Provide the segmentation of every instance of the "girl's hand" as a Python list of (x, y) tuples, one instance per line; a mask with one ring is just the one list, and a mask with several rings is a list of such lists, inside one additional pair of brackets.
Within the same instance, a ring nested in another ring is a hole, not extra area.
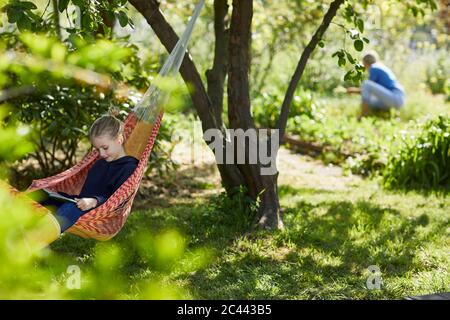
[(86, 198), (78, 199), (80, 198), (76, 198), (74, 199), (78, 202), (76, 204), (78, 208), (84, 211), (88, 210), (95, 207), (97, 204), (97, 199), (93, 198)]

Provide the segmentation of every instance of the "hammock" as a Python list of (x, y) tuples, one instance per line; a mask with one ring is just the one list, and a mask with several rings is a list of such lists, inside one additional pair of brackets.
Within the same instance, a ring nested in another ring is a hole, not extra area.
[[(133, 201), (137, 193), (142, 178), (163, 117), (163, 105), (167, 100), (169, 93), (158, 89), (155, 85), (151, 85), (137, 105), (128, 115), (124, 124), (125, 149), (126, 153), (139, 159), (139, 164), (134, 172), (111, 196), (105, 203), (83, 215), (67, 232), (86, 238), (91, 238), (103, 241), (108, 240), (115, 236), (124, 225), (130, 213)], [(73, 167), (57, 175), (42, 179), (33, 180), (27, 192), (46, 188), (53, 191), (71, 194), (79, 194), (86, 178), (88, 171), (100, 157), (97, 150), (93, 150), (85, 156), (82, 161)], [(196, 20), (205, 1), (201, 0), (197, 5), (185, 31), (168, 57), (157, 78), (176, 75), (181, 65), (187, 48), (187, 44), (193, 29)]]

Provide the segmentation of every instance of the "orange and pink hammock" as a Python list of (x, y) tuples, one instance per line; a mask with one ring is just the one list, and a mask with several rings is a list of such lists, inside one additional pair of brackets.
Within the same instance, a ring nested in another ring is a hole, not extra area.
[[(144, 122), (139, 122), (134, 112), (131, 112), (125, 121), (124, 134), (127, 141), (125, 148), (128, 155), (132, 155), (139, 159), (139, 164), (134, 172), (115, 192), (106, 202), (82, 216), (67, 232), (86, 238), (91, 238), (99, 240), (107, 240), (115, 236), (121, 229), (125, 223), (130, 213), (132, 204), (137, 192), (148, 162), (149, 156), (158, 132), (163, 114), (159, 114), (154, 124), (150, 125)], [(45, 188), (57, 192), (63, 192), (74, 195), (79, 194), (86, 178), (89, 170), (99, 158), (99, 151), (93, 150), (85, 156), (83, 160), (73, 167), (57, 175), (42, 179), (34, 180), (27, 191), (32, 191)]]
[[(122, 229), (131, 211), (132, 204), (147, 166), (148, 160), (160, 126), (163, 114), (163, 106), (167, 99), (169, 93), (160, 91), (156, 86), (152, 84), (134, 109), (129, 114), (125, 121), (124, 132), (126, 140), (125, 147), (126, 153), (139, 159), (139, 164), (134, 172), (105, 203), (83, 215), (67, 232), (86, 238), (91, 238), (104, 241), (112, 238)], [(63, 192), (74, 195), (79, 194), (86, 178), (89, 170), (99, 158), (99, 151), (93, 150), (84, 157), (82, 161), (73, 167), (57, 175), (33, 181), (27, 191), (32, 191), (45, 188), (57, 192)], [(187, 48), (187, 43), (205, 0), (201, 0), (197, 6), (183, 34), (167, 59), (160, 72), (158, 77), (174, 76), (179, 70)], [(36, 203), (40, 209), (46, 209)]]

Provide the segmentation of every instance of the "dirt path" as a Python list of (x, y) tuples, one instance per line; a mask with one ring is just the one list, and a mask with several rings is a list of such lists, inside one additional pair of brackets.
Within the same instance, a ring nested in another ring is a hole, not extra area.
[[(172, 160), (179, 165), (179, 169), (161, 178), (144, 179), (140, 189), (141, 199), (151, 199), (153, 205), (159, 199), (160, 205), (168, 205), (184, 201), (190, 198), (207, 197), (222, 192), (219, 173), (215, 163), (214, 153), (203, 143), (190, 144), (182, 141), (175, 146), (171, 156)], [(356, 183), (361, 179), (357, 176), (344, 176), (342, 169), (337, 166), (326, 166), (320, 161), (307, 156), (301, 155), (282, 147), (279, 152), (277, 160), (277, 167), (280, 173), (279, 184), (299, 188), (323, 190), (343, 190)]]
[(340, 190), (345, 189), (361, 180), (361, 177), (352, 175), (345, 176), (341, 167), (333, 165), (325, 165), (320, 161), (313, 158), (295, 153), (283, 147), (279, 150), (277, 168), (280, 173), (279, 178), (280, 185), (289, 185), (294, 187), (327, 190)]

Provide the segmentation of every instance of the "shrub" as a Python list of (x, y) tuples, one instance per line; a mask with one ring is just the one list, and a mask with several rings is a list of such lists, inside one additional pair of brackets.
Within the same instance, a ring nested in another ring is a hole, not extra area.
[(426, 78), (426, 83), (429, 88), (433, 94), (444, 94), (447, 96), (447, 100), (450, 101), (450, 80), (448, 77), (448, 71), (450, 68), (450, 64), (448, 58), (441, 56), (437, 61), (435, 65), (432, 66), (427, 69)]
[[(126, 234), (118, 236), (119, 240), (97, 243), (92, 247), (85, 242), (79, 242), (74, 246), (75, 241), (62, 238), (37, 254), (32, 254), (24, 238), (24, 233), (33, 228), (39, 216), (34, 210), (29, 199), (11, 194), (8, 185), (2, 181), (8, 177), (0, 174), (0, 260), (2, 264), (0, 270), (0, 299), (124, 299), (128, 298), (139, 299), (188, 299), (187, 291), (174, 281), (167, 279), (172, 272), (191, 273), (208, 265), (213, 253), (206, 248), (198, 247), (193, 249), (187, 248), (183, 235), (174, 229), (161, 230), (156, 233), (137, 229)], [(26, 130), (22, 127), (0, 125), (0, 172), (5, 162), (12, 161), (29, 152), (32, 146), (28, 143)], [(129, 270), (142, 269), (142, 274), (130, 286)], [(3, 124), (4, 115), (0, 107), (0, 124)], [(60, 249), (53, 250), (55, 246)]]
[(425, 189), (448, 188), (450, 185), (450, 118), (446, 116), (439, 116), (437, 119), (431, 120), (425, 123), (418, 137), (404, 137), (404, 147), (394, 154), (390, 156), (388, 164), (383, 176), (385, 185), (390, 188), (408, 188)]
[(360, 123), (354, 117), (336, 116), (325, 116), (317, 113), (315, 118), (311, 118), (305, 115), (294, 117), (288, 120), (288, 131), (298, 135), (303, 142), (319, 145), (323, 150), (320, 156), (326, 163), (330, 163), (342, 165), (347, 169), (354, 173), (365, 175), (370, 175), (384, 168), (387, 163), (387, 156), (390, 150), (392, 143), (392, 136), (398, 124), (394, 120), (386, 121), (380, 120), (376, 118), (363, 118)]
[[(265, 93), (259, 94), (254, 98), (252, 111), (256, 124), (261, 127), (268, 128), (275, 128), (280, 113), (281, 107), (284, 97), (282, 94), (276, 93)], [(290, 108), (289, 117), (292, 117), (301, 115), (305, 115), (312, 118), (319, 108), (319, 107), (313, 96), (312, 92), (301, 88), (299, 91), (294, 97)]]
[[(123, 43), (124, 39), (115, 39), (110, 41), (100, 40), (88, 43), (80, 40), (75, 43), (62, 42), (54, 38), (26, 33), (19, 36), (9, 33), (0, 34), (0, 42), (4, 50), (0, 51), (0, 58), (7, 63), (0, 64), (0, 83), (8, 92), (21, 94), (9, 96), (10, 110), (5, 121), (12, 125), (21, 123), (29, 125), (33, 132), (29, 139), (35, 146), (33, 152), (22, 157), (11, 170), (15, 177), (11, 183), (20, 188), (29, 184), (30, 177), (37, 178), (54, 174), (73, 166), (87, 150), (87, 137), (89, 128), (93, 121), (108, 110), (111, 105), (116, 105), (123, 111), (122, 119), (134, 105), (138, 97), (124, 92), (122, 87), (135, 88), (142, 91), (147, 89), (150, 75), (154, 75), (159, 67), (159, 63), (157, 55), (146, 61), (139, 58), (136, 46)], [(165, 163), (170, 162), (161, 151), (161, 140), (169, 140), (173, 129), (166, 126), (163, 121), (160, 137), (155, 144), (150, 165), (154, 167), (171, 167)], [(110, 90), (111, 80), (116, 83), (115, 90)], [(22, 58), (10, 60), (11, 55)]]

